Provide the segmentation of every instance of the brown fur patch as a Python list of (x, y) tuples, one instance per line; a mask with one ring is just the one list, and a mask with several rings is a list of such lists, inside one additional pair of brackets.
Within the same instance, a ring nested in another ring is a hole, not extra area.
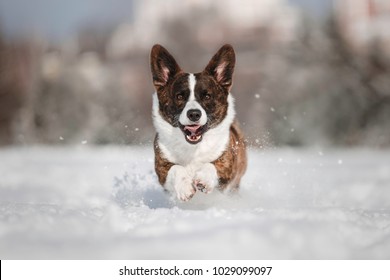
[(154, 142), (155, 162), (155, 170), (159, 180), (159, 182), (163, 187), (165, 183), (168, 173), (170, 169), (170, 168), (175, 164), (168, 161), (168, 160), (164, 158), (162, 153), (158, 145), (158, 135), (156, 135)]
[[(157, 88), (157, 92), (159, 103), (159, 110), (160, 114), (164, 119), (175, 127), (179, 127), (179, 117), (185, 106), (188, 99), (190, 95), (190, 91), (188, 83), (188, 73), (178, 73), (166, 86)], [(178, 98), (178, 95), (181, 95), (181, 98)]]
[(227, 89), (216, 82), (214, 78), (204, 72), (195, 74), (196, 82), (194, 92), (195, 90), (195, 98), (206, 112), (208, 120), (207, 121), (208, 129), (213, 128), (223, 121), (227, 113), (228, 105), (228, 95), (229, 93)]
[(230, 140), (227, 149), (217, 160), (213, 162), (216, 168), (219, 180), (219, 188), (221, 191), (226, 189), (230, 185), (232, 192), (238, 189), (241, 178), (244, 174), (246, 170), (247, 164), (246, 145), (241, 131), (237, 122), (235, 121), (232, 125), (230, 129)]

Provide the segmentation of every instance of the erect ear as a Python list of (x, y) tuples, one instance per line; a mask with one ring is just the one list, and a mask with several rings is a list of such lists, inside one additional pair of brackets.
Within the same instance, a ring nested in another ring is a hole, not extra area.
[(216, 81), (229, 90), (232, 84), (232, 78), (234, 70), (235, 62), (235, 54), (234, 50), (232, 46), (227, 44), (220, 48), (218, 52), (214, 55), (208, 64), (204, 71), (208, 74), (213, 76), (216, 80)]
[(153, 83), (156, 88), (157, 89), (166, 85), (177, 73), (181, 72), (180, 68), (173, 57), (165, 48), (157, 44), (153, 46), (151, 51), (150, 60), (152, 75), (153, 79)]

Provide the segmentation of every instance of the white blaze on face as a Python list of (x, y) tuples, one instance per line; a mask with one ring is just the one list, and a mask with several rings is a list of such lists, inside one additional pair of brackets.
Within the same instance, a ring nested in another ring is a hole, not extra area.
[[(207, 116), (205, 111), (200, 104), (196, 101), (195, 96), (195, 91), (196, 79), (194, 75), (195, 74), (190, 73), (188, 79), (189, 79), (189, 83), (190, 95), (186, 105), (183, 110), (181, 114), (180, 113), (179, 122), (183, 125), (189, 125), (198, 124), (202, 126), (206, 124), (207, 120)], [(197, 109), (201, 111), (201, 118), (196, 122), (191, 121), (188, 117), (187, 114), (188, 110), (192, 110), (190, 109)]]
[(191, 73), (189, 75), (189, 84), (190, 92), (190, 96), (188, 101), (195, 101), (195, 88), (196, 80), (195, 76)]

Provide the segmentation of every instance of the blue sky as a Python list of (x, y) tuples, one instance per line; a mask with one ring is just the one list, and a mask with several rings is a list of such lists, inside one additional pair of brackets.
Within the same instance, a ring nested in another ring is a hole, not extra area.
[[(132, 11), (132, 0), (64, 0), (60, 1), (52, 0), (0, 0), (0, 30), (9, 35), (23, 35), (33, 31), (37, 31), (43, 35), (54, 40), (61, 39), (70, 35), (76, 31), (81, 27), (87, 25), (101, 25), (114, 24), (122, 21), (131, 19)], [(320, 17), (328, 13), (331, 0), (286, 0), (289, 2), (300, 7), (315, 18)]]
[(0, 0), (0, 29), (7, 34), (23, 34), (35, 30), (52, 39), (60, 39), (71, 34), (86, 24), (93, 25), (99, 24), (103, 26), (109, 24), (113, 24), (131, 18), (132, 12), (132, 0), (65, 0), (61, 1), (53, 0)]

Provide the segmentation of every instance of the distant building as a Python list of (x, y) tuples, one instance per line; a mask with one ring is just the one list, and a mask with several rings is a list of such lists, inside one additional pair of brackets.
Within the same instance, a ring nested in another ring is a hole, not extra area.
[(367, 51), (369, 47), (375, 44), (388, 54), (390, 54), (390, 0), (334, 0), (334, 11), (343, 33), (345, 37), (354, 48), (359, 51)]

